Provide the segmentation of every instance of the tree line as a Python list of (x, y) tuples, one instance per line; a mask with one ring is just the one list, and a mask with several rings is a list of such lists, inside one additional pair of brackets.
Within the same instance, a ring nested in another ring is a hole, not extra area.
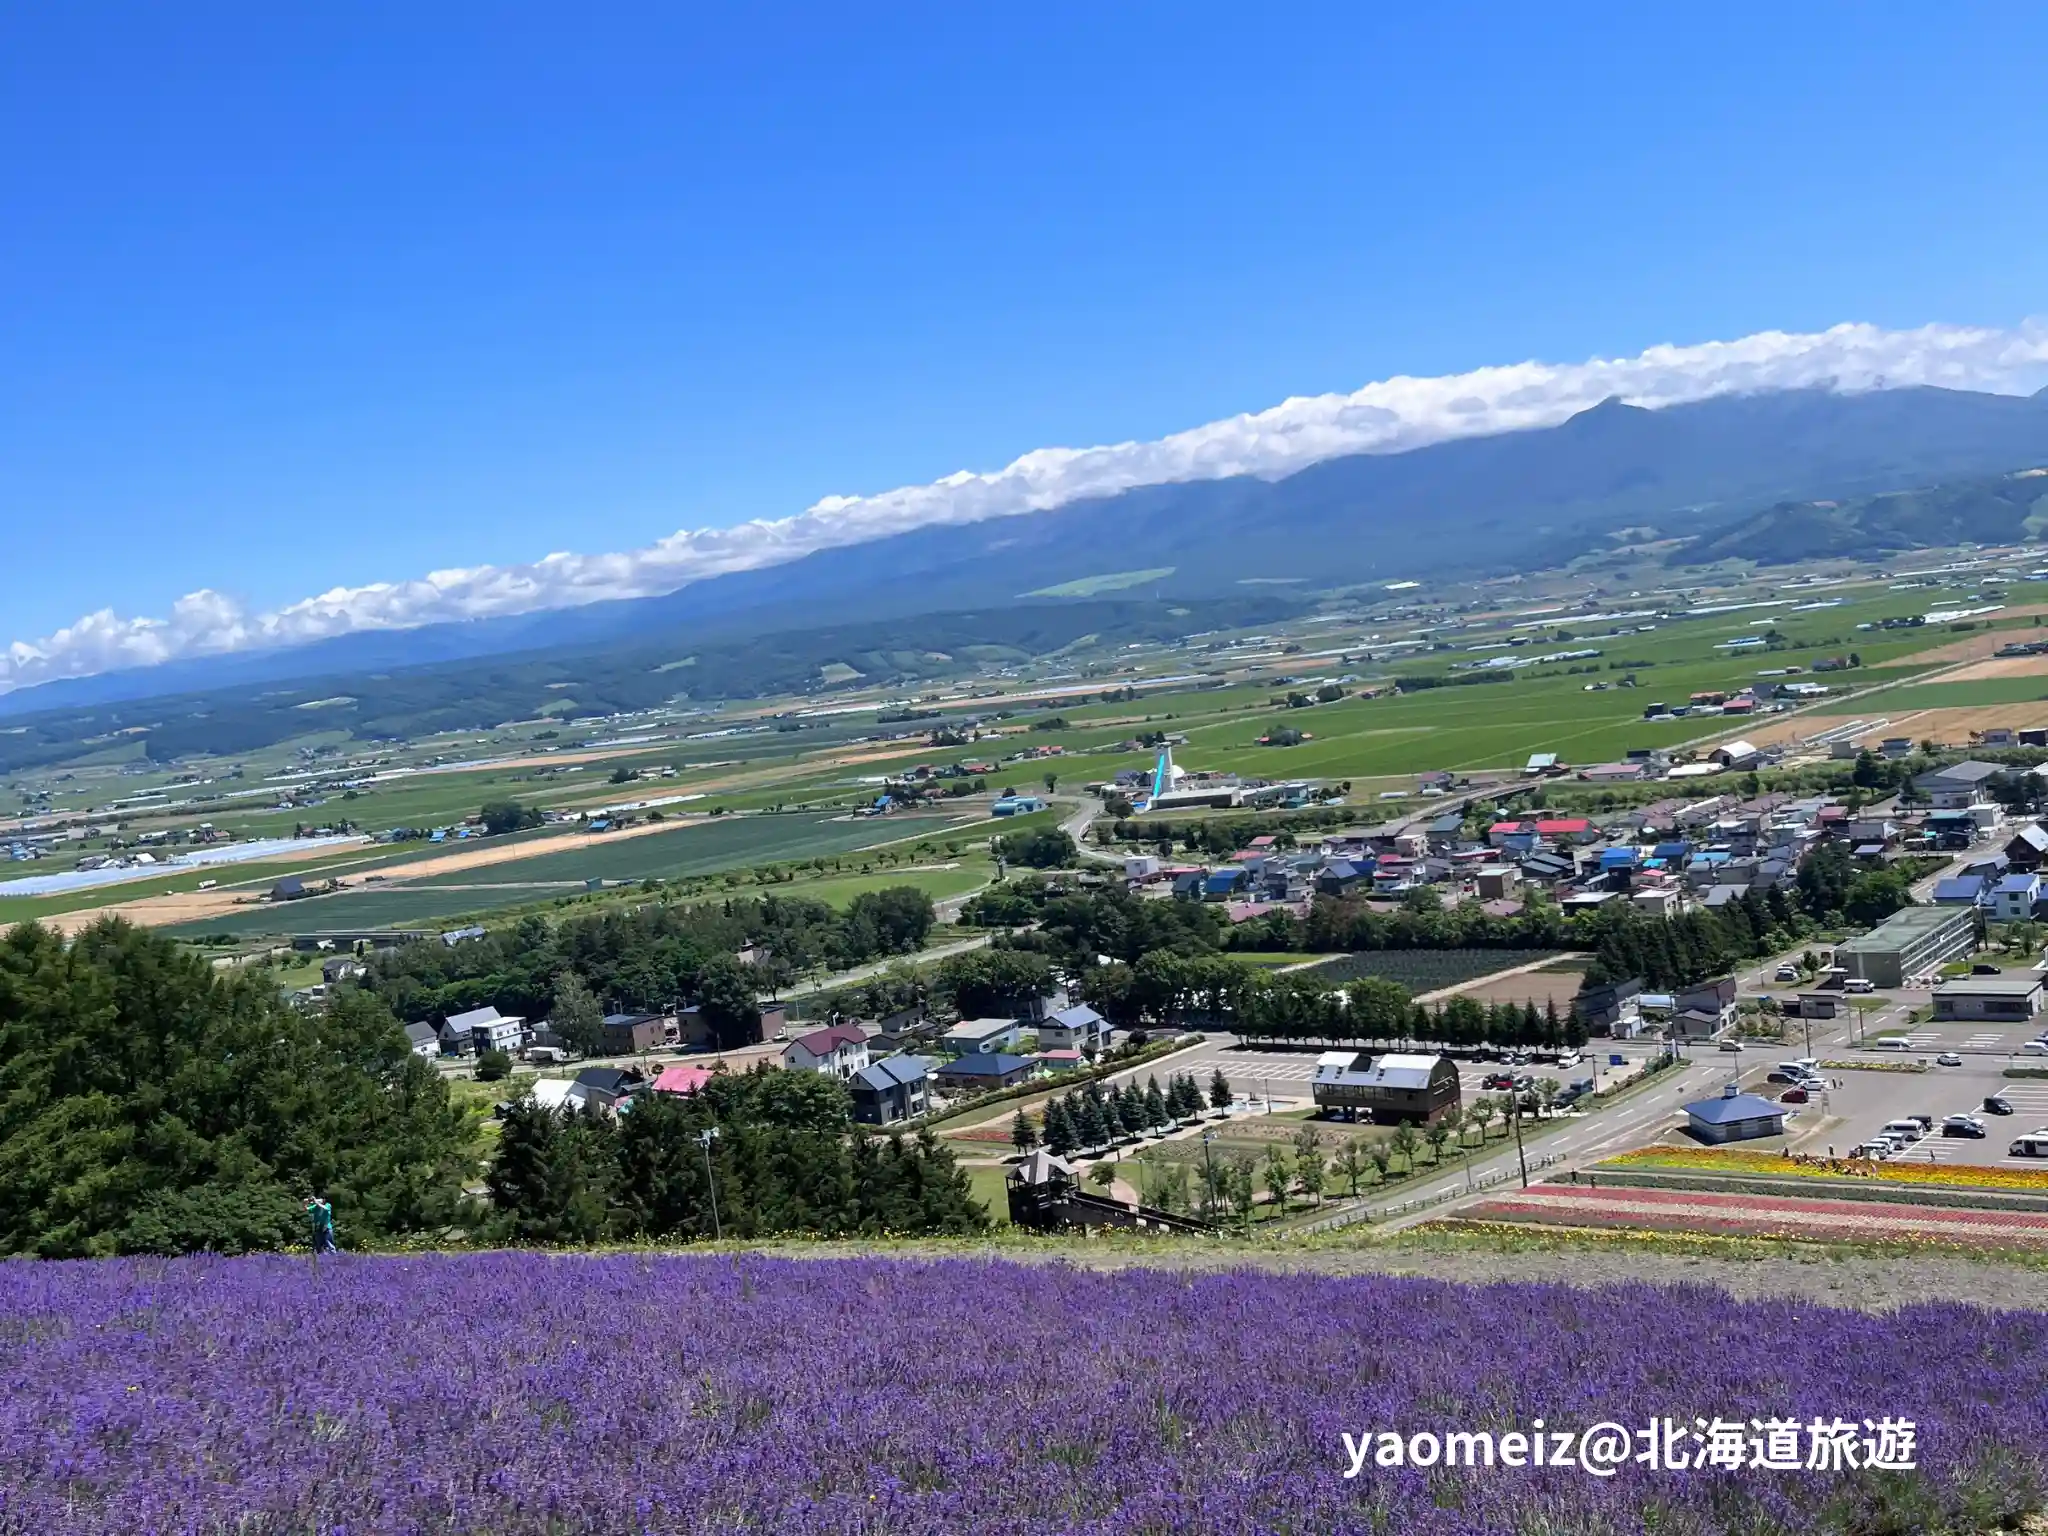
[[(433, 1019), (485, 1005), (532, 1019), (547, 1018), (566, 977), (603, 1005), (623, 1011), (662, 1011), (705, 997), (749, 1000), (821, 964), (839, 968), (921, 949), (935, 919), (930, 896), (912, 886), (862, 893), (842, 911), (816, 900), (775, 895), (686, 904), (656, 902), (551, 922), (540, 914), (452, 946), (430, 939), (373, 957), (362, 984), (406, 1020)], [(744, 1036), (744, 1007), (726, 1007), (733, 1020), (727, 1033)], [(752, 945), (757, 963), (746, 966), (734, 957)]]
[(988, 1217), (950, 1151), (926, 1127), (914, 1137), (874, 1135), (851, 1121), (848, 1093), (835, 1077), (760, 1067), (748, 1074), (716, 1074), (694, 1095), (644, 1094), (619, 1116), (540, 1107), (529, 1096), (505, 1110), (499, 1145), (485, 1180), (492, 1198), (492, 1235), (514, 1243), (575, 1244), (628, 1239), (748, 1238), (795, 1233), (838, 1236), (969, 1234), (986, 1228)]

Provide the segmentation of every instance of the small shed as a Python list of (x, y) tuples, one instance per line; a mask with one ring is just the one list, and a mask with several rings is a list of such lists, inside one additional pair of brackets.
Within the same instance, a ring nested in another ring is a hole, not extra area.
[(1720, 1097), (1687, 1103), (1688, 1128), (1696, 1139), (1715, 1145), (1781, 1135), (1784, 1128), (1785, 1112), (1778, 1104), (1754, 1094), (1736, 1091), (1732, 1088)]

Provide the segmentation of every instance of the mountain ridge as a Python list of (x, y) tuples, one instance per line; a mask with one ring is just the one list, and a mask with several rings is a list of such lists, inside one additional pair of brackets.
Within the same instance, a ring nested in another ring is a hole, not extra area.
[(1338, 456), (1275, 479), (1241, 476), (1157, 484), (973, 523), (933, 525), (690, 584), (667, 594), (399, 631), (366, 631), (291, 648), (201, 658), (54, 682), (0, 696), (0, 716), (316, 675), (610, 645), (669, 628), (725, 639), (786, 628), (796, 607), (845, 623), (985, 606), (1052, 601), (1025, 595), (1118, 570), (1173, 568), (1151, 587), (1162, 598), (1240, 594), (1274, 582), (1325, 590), (1391, 579), (1478, 574), (1563, 563), (1616, 529), (1649, 523), (1679, 535), (1703, 535), (1787, 503), (1864, 497), (1946, 480), (1986, 477), (2048, 461), (2048, 388), (2026, 397), (1920, 387), (1845, 393), (1821, 388), (1729, 394), (1653, 410), (1610, 397), (1552, 427), (1461, 438), (1401, 452)]

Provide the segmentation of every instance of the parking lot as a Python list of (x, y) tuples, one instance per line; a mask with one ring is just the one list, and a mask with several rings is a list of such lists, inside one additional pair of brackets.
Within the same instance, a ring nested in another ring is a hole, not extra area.
[[(2014, 1138), (2048, 1126), (2048, 1079), (2006, 1078), (2004, 1068), (2021, 1060), (2005, 1055), (2006, 1031), (1996, 1045), (1966, 1050), (1967, 1027), (1956, 1025), (1942, 1032), (1950, 1038), (1931, 1041), (1904, 1054), (1908, 1061), (1928, 1060), (1927, 1072), (1822, 1069), (1833, 1086), (1813, 1102), (1796, 1108), (1786, 1127), (1797, 1151), (1842, 1154), (1876, 1137), (1887, 1123), (1923, 1114), (1934, 1121), (1934, 1132), (1895, 1155), (1895, 1159), (1983, 1166), (2042, 1167), (2044, 1160), (2010, 1156), (2007, 1149)], [(1957, 1114), (1977, 1115), (1987, 1131), (1983, 1138), (1945, 1137), (1939, 1133), (1943, 1118)], [(1835, 1049), (1816, 1053), (1830, 1060), (1898, 1060), (1898, 1053)], [(1984, 1111), (1983, 1102), (1993, 1094), (2007, 1100), (2015, 1112), (2001, 1116)], [(1961, 1066), (1933, 1066), (1934, 1053), (1946, 1049), (1964, 1058)], [(1783, 1084), (1758, 1089), (1775, 1100), (1785, 1091)]]

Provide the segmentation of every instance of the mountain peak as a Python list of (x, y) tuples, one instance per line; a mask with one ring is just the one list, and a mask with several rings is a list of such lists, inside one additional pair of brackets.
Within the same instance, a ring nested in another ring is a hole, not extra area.
[(1618, 422), (1647, 417), (1652, 414), (1648, 409), (1628, 404), (1620, 395), (1610, 395), (1596, 404), (1572, 415), (1563, 424), (1566, 428), (1596, 426), (1612, 422)]

